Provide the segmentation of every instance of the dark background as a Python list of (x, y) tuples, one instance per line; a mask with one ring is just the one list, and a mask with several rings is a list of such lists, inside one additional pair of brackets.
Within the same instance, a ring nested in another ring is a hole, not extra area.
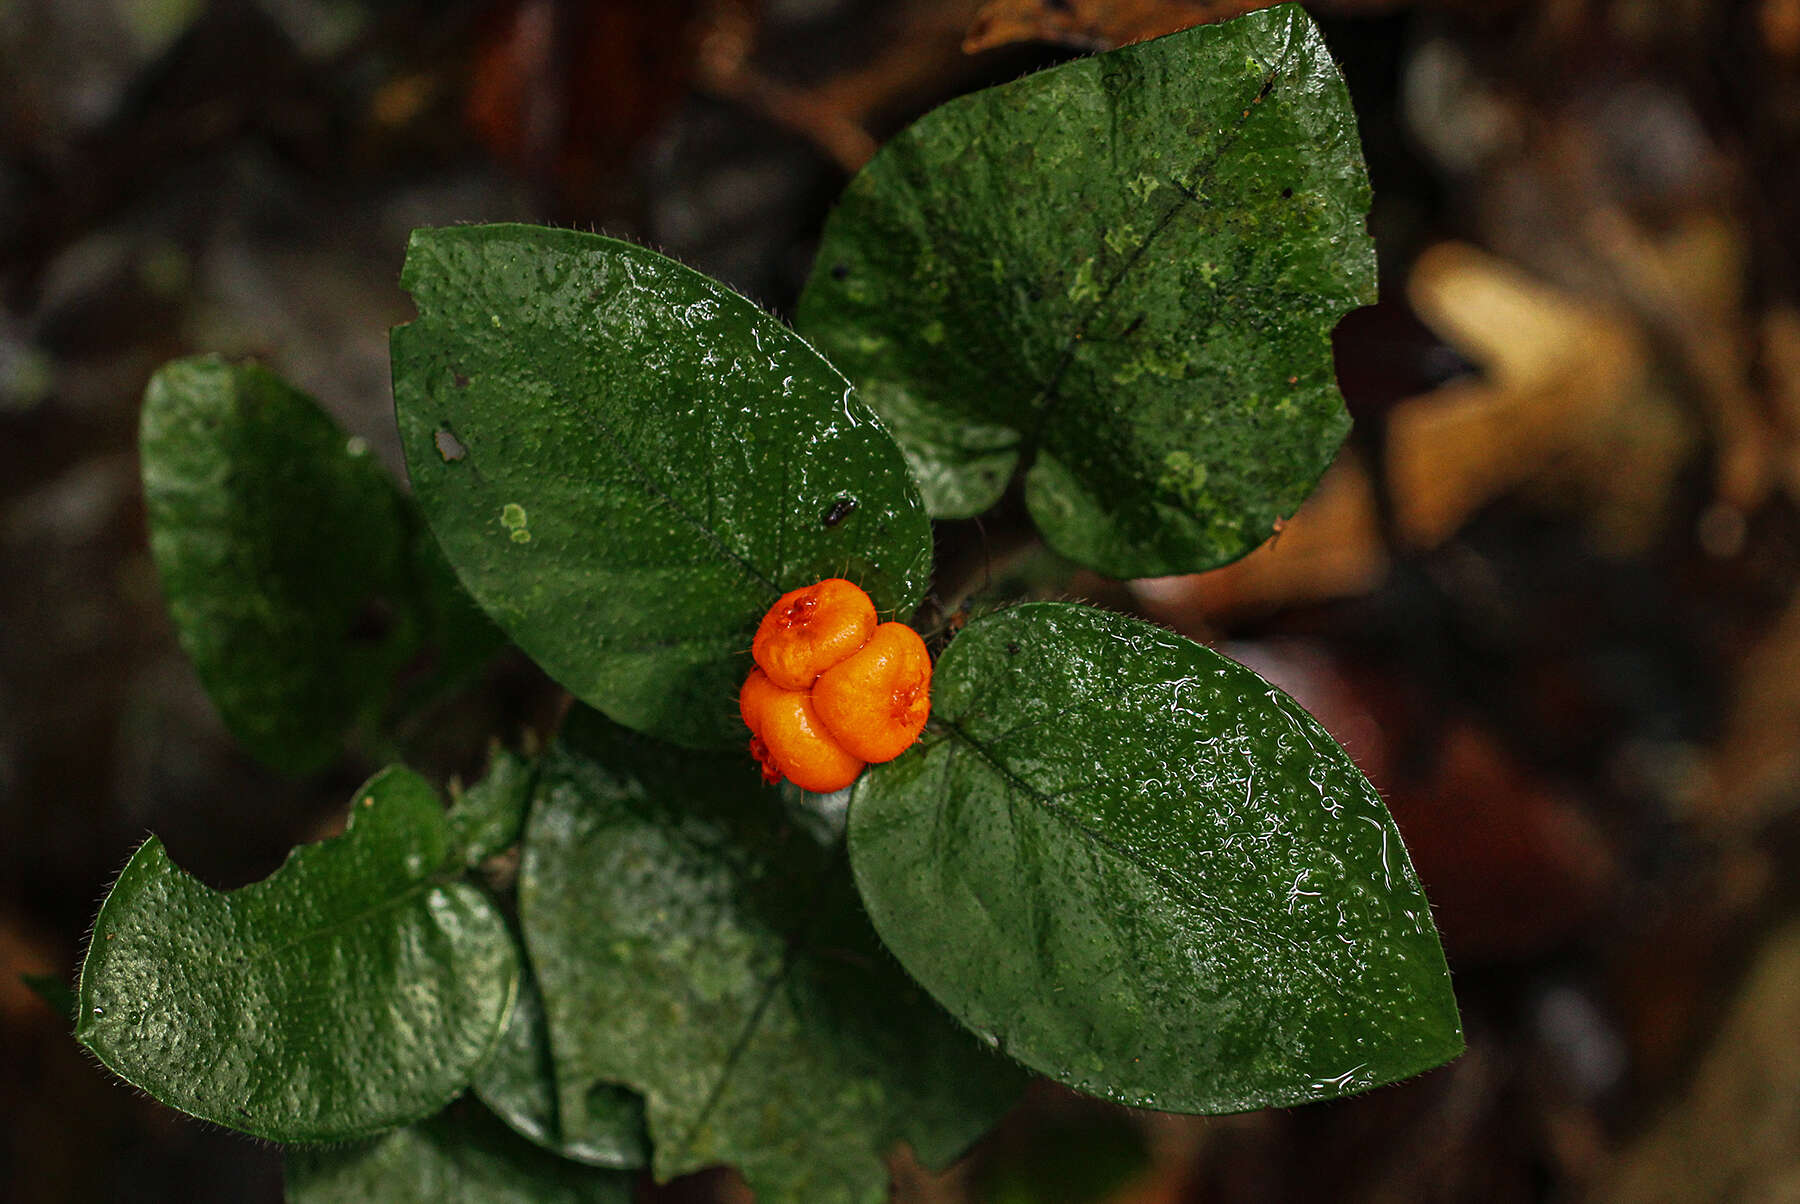
[[(1343, 740), (1388, 797), (1438, 912), (1469, 1034), (1468, 1054), (1415, 1082), (1332, 1105), (1213, 1119), (1128, 1114), (1044, 1086), (959, 1168), (937, 1179), (896, 1158), (899, 1198), (938, 1201), (1800, 1199), (1800, 821), (1800, 1), (1336, 0), (1312, 6), (1351, 84), (1373, 180), (1384, 299), (1339, 327), (1340, 375), (1358, 427), (1322, 489), (1267, 549), (1215, 574), (1122, 586), (1078, 577), (1059, 589), (1144, 613), (1222, 647), (1294, 692)], [(656, 245), (784, 313), (794, 302), (830, 199), (879, 141), (940, 100), (1073, 54), (1255, 6), (1194, 0), (101, 0), (0, 0), (0, 1196), (15, 1201), (277, 1199), (279, 1153), (164, 1110), (99, 1071), (17, 974), (73, 974), (92, 910), (136, 842), (154, 829), (178, 862), (218, 886), (264, 876), (292, 844), (329, 830), (367, 763), (284, 782), (236, 751), (173, 642), (146, 547), (134, 449), (138, 397), (157, 363), (197, 349), (260, 357), (307, 389), (398, 467), (387, 380), (386, 329), (409, 315), (395, 277), (414, 225), (517, 218), (596, 228)], [(438, 775), (475, 768), (489, 735), (540, 722), (555, 693), (514, 660), (440, 724), (418, 758)], [(733, 1198), (733, 1179), (715, 1173), (663, 1191), (664, 1199)], [(946, 531), (945, 564), (982, 554), (986, 533), (961, 524)]]

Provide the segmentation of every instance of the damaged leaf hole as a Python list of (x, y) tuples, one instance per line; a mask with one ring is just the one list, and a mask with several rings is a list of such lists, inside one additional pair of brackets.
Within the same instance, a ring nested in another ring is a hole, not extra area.
[(447, 463), (461, 462), (467, 455), (467, 448), (457, 437), (446, 423), (438, 428), (433, 437), (435, 447), (442, 460)]

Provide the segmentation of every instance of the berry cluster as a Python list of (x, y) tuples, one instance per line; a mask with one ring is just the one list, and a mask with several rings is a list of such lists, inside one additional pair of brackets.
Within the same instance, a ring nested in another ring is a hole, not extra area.
[(915, 742), (929, 715), (930, 658), (922, 640), (910, 627), (898, 622), (878, 623), (874, 604), (863, 590), (847, 580), (833, 577), (783, 595), (764, 616), (751, 648), (757, 665), (740, 691), (740, 713), (752, 733), (750, 748), (771, 784), (786, 778), (806, 790), (822, 793), (847, 787), (867, 764), (893, 760)]

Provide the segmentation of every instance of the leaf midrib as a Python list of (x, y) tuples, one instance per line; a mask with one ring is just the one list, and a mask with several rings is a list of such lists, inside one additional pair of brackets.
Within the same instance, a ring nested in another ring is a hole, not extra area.
[[(722, 1063), (718, 1075), (701, 1106), (696, 1112), (685, 1133), (668, 1145), (672, 1153), (683, 1158), (692, 1156), (694, 1139), (722, 1100), (735, 1070), (747, 1052), (779, 990), (788, 980), (801, 956), (811, 953), (808, 938), (818, 915), (816, 904), (829, 886), (830, 878), (847, 852), (847, 840), (841, 835), (831, 845), (812, 882), (812, 902), (801, 912), (810, 918), (801, 929), (790, 935), (778, 934), (784, 942), (781, 962), (767, 982)], [(676, 826), (665, 828), (666, 834), (705, 856), (714, 855), (716, 849)], [(641, 822), (654, 822), (646, 808), (649, 799), (628, 794), (619, 801)]]
[(1013, 771), (998, 756), (951, 718), (942, 718), (945, 728), (969, 747), (1002, 781), (1034, 803), (1045, 813), (1115, 858), (1129, 864), (1153, 879), (1169, 894), (1197, 910), (1220, 913), (1236, 923), (1243, 934), (1268, 949), (1271, 938), (1290, 947), (1321, 977), (1341, 989), (1346, 985), (1329, 968), (1318, 962), (1304, 944), (1261, 921), (1241, 913), (1224, 903), (1197, 891), (1182, 875), (1099, 832), (1069, 813), (1056, 799)]
[[(1202, 190), (1225, 155), (1234, 147), (1257, 112), (1274, 108), (1260, 103), (1271, 94), (1278, 81), (1294, 66), (1294, 50), (1285, 61), (1268, 68), (1252, 100), (1244, 104), (1241, 115), (1227, 134), (1191, 172), (1192, 184), (1184, 185), (1174, 176), (1166, 181), (1178, 197), (1131, 253), (1124, 264), (1112, 276), (1067, 337), (1050, 377), (1026, 405), (1036, 418), (1032, 431), (1022, 441), (1029, 456), (1034, 456), (1050, 418), (1063, 398), (1059, 388), (1081, 343), (1112, 302), (1119, 288), (1175, 218), (1200, 202)], [(1211, 289), (1215, 299), (1223, 287), (1215, 281)]]
[[(660, 482), (640, 460), (627, 442), (619, 436), (616, 428), (597, 409), (591, 408), (589, 416), (608, 436), (617, 452), (644, 486), (668, 505), (681, 519), (695, 530), (720, 554), (772, 594), (781, 594), (782, 588), (746, 556), (730, 545), (710, 524), (689, 511), (688, 507)], [(780, 500), (784, 507), (778, 527), (778, 538), (784, 537), (791, 511), (785, 508), (785, 494)], [(709, 465), (707, 480), (711, 482), (710, 457), (702, 457)], [(784, 476), (787, 470), (788, 457), (784, 455), (782, 461)], [(713, 500), (709, 489), (707, 501), (710, 510)]]
[[(309, 930), (293, 937), (278, 941), (252, 940), (246, 943), (258, 955), (267, 956), (358, 926), (383, 913), (400, 908), (424, 892), (447, 884), (428, 877), (417, 881), (399, 893), (385, 898), (353, 914)], [(229, 910), (229, 895), (225, 901)]]

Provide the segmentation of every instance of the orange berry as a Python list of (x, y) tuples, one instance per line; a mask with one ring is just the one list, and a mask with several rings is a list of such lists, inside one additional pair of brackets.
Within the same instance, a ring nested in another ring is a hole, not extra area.
[(879, 622), (872, 601), (862, 589), (847, 580), (833, 578), (787, 593), (777, 600), (763, 619), (751, 645), (754, 658), (775, 685), (787, 690), (804, 690), (811, 687), (820, 674), (863, 646)]
[(786, 691), (772, 682), (761, 668), (754, 668), (745, 681), (740, 691), (740, 714), (747, 727), (755, 734), (761, 732), (763, 725), (762, 715), (767, 705)]
[(915, 742), (929, 717), (929, 690), (932, 666), (923, 640), (906, 624), (891, 622), (878, 626), (864, 646), (823, 673), (813, 688), (813, 704), (822, 725), (846, 751), (867, 762), (878, 763), (895, 759)]
[[(766, 779), (771, 768), (807, 791), (824, 794), (848, 786), (861, 773), (865, 763), (845, 750), (826, 730), (815, 714), (810, 696), (806, 692), (780, 690), (762, 703), (760, 718), (762, 726), (752, 741), (752, 752), (763, 762)], [(764, 746), (760, 753), (757, 748), (759, 741)]]

